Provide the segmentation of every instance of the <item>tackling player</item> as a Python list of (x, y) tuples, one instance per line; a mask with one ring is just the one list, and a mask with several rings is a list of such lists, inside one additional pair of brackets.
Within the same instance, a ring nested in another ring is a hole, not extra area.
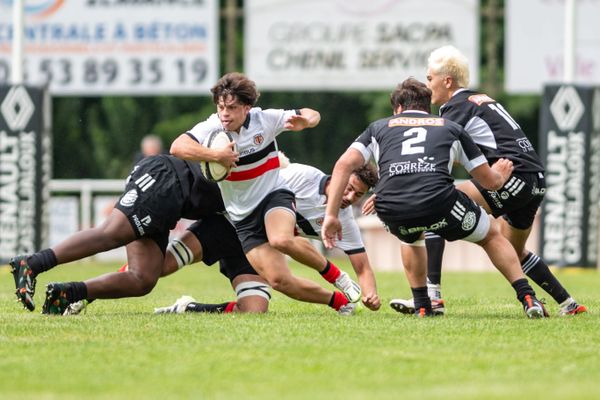
[[(458, 189), (464, 192), (497, 219), (502, 233), (510, 242), (518, 254), (522, 271), (550, 295), (559, 305), (559, 315), (573, 315), (586, 312), (586, 307), (577, 303), (540, 257), (525, 247), (537, 211), (545, 195), (546, 187), (544, 166), (532, 145), (520, 127), (501, 104), (485, 94), (467, 89), (469, 78), (468, 62), (465, 56), (452, 46), (444, 46), (433, 51), (428, 60), (427, 81), (432, 93), (432, 104), (441, 105), (440, 115), (461, 125), (473, 139), (491, 164), (501, 158), (511, 159), (514, 165), (514, 172), (504, 186), (496, 190), (488, 190), (473, 180), (458, 185)], [(428, 268), (429, 292), (436, 305), (443, 305), (441, 298), (441, 263), (445, 240), (436, 235), (425, 235), (430, 262)], [(413, 309), (411, 300), (395, 299), (390, 303), (393, 308), (401, 312), (411, 313)]]
[(485, 211), (463, 193), (455, 188), (449, 171), (455, 156), (460, 158), (461, 163), (480, 184), (490, 190), (495, 190), (503, 186), (512, 172), (512, 161), (500, 158), (491, 168), (475, 143), (460, 126), (450, 121), (430, 114), (431, 91), (423, 83), (411, 78), (397, 86), (390, 98), (395, 115), (373, 122), (338, 160), (333, 171), (322, 236), (327, 247), (331, 248), (341, 237), (342, 232), (338, 215), (344, 189), (352, 170), (364, 164), (374, 157), (378, 164), (380, 180), (376, 188), (375, 208), (379, 217), (386, 225), (390, 232), (400, 239), (402, 258), (407, 278), (413, 294), (415, 314), (419, 316), (433, 315), (431, 302), (426, 285), (427, 263), (423, 237), (425, 231), (433, 231), (448, 240), (462, 239), (481, 245), (496, 267), (512, 285), (528, 318), (543, 318), (545, 312), (519, 266), (519, 261), (508, 240), (501, 235), (496, 221), (488, 216)]
[[(127, 180), (125, 191), (106, 220), (99, 226), (78, 232), (54, 247), (46, 249), (29, 256), (17, 256), (10, 261), (15, 282), (17, 299), (30, 311), (35, 310), (34, 294), (37, 275), (58, 265), (78, 260), (105, 251), (126, 245), (129, 268), (125, 273), (111, 273), (82, 282), (50, 283), (47, 287), (43, 313), (62, 314), (69, 304), (87, 299), (132, 297), (145, 295), (152, 290), (161, 274), (170, 231), (180, 218), (201, 219), (205, 231), (222, 233), (224, 240), (205, 241), (203, 258), (207, 264), (228, 256), (225, 262), (234, 272), (232, 282), (235, 288), (244, 280), (234, 281), (237, 274), (254, 272), (245, 259), (231, 227), (223, 216), (224, 206), (217, 186), (203, 177), (198, 163), (190, 163), (171, 156), (159, 155), (145, 158), (135, 167)], [(255, 286), (267, 286), (259, 281)]]

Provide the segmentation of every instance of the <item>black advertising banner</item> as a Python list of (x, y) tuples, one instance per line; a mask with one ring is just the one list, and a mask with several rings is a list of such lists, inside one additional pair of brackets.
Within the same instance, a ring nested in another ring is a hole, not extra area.
[(52, 145), (50, 123), (50, 99), (45, 88), (39, 88), (20, 85), (14, 86), (0, 86), (0, 262), (5, 263), (16, 254), (31, 253), (38, 250), (47, 243), (48, 225), (47, 205), (50, 197), (49, 186), (51, 177), (52, 155)]
[(547, 192), (542, 206), (541, 225), (541, 256), (550, 264), (562, 266), (596, 267), (598, 252), (598, 227), (600, 196), (600, 88), (568, 85), (549, 85), (545, 87), (540, 116), (540, 151), (546, 167)]

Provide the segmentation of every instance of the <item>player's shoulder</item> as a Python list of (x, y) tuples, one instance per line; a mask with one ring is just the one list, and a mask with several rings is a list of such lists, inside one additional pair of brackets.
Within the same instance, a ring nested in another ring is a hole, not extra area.
[(281, 169), (281, 173), (285, 176), (303, 176), (309, 178), (324, 176), (326, 174), (315, 167), (309, 165), (298, 163), (291, 163), (286, 167)]

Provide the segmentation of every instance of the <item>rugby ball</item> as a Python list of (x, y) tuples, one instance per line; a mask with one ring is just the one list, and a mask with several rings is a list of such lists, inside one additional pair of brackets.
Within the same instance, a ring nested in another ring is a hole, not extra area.
[[(204, 176), (210, 181), (217, 182), (224, 180), (229, 175), (230, 169), (217, 162), (201, 161), (200, 164)], [(220, 149), (226, 147), (229, 143), (233, 142), (233, 137), (229, 132), (223, 131), (216, 131), (207, 136), (203, 144), (205, 147), (213, 149)]]

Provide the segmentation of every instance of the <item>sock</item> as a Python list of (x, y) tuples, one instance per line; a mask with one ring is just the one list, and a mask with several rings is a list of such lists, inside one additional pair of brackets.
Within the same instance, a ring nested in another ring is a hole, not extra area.
[(27, 263), (30, 267), (34, 275), (34, 276), (51, 269), (57, 265), (57, 260), (55, 254), (52, 249), (48, 248), (34, 254), (27, 258)]
[(345, 295), (338, 291), (334, 291), (330, 301), (328, 305), (337, 311), (338, 310), (349, 302)]
[(71, 303), (76, 302), (80, 300), (86, 299), (87, 295), (87, 287), (84, 282), (69, 282), (67, 288), (66, 292), (67, 298)]
[(531, 295), (535, 296), (535, 293), (533, 289), (528, 282), (529, 281), (525, 278), (521, 278), (523, 279), (518, 279), (511, 283), (512, 286), (515, 290), (517, 294), (517, 298), (521, 303), (526, 295)]
[(569, 293), (567, 291), (560, 283), (552, 273), (544, 261), (540, 257), (530, 251), (529, 253), (521, 262), (523, 272), (530, 278), (540, 287), (550, 295), (551, 295), (556, 302), (560, 304), (570, 297)]
[(124, 272), (128, 270), (128, 263), (125, 263), (125, 264), (121, 266), (118, 270), (118, 272)]
[(445, 239), (435, 234), (427, 234), (425, 240), (428, 262), (428, 278), (431, 284), (441, 284), (441, 274), (443, 254), (445, 247)]
[(193, 312), (208, 313), (229, 313), (233, 312), (234, 306), (235, 308), (236, 302), (229, 302), (218, 304), (208, 304), (193, 302), (189, 303), (185, 311)]
[(337, 266), (336, 266), (328, 260), (325, 267), (320, 273), (323, 278), (330, 283), (335, 283), (336, 279), (340, 276), (341, 272)]
[(425, 308), (427, 314), (431, 314), (432, 310), (431, 301), (428, 295), (427, 287), (410, 288), (413, 295), (415, 311), (416, 312), (422, 308)]

